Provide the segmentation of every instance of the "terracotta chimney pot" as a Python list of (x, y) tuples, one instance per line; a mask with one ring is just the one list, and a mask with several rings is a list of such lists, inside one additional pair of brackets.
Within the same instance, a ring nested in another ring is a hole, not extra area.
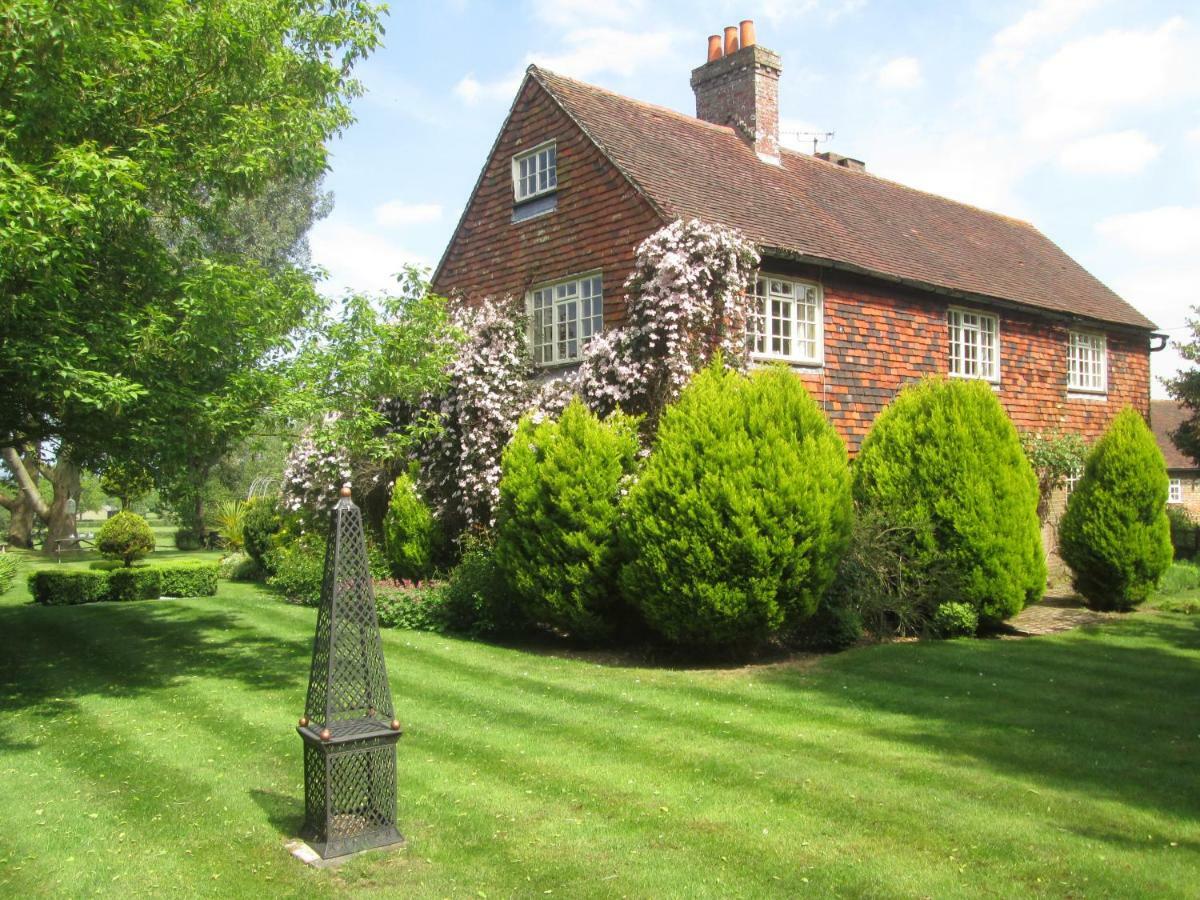
[(711, 35), (708, 39), (708, 43), (707, 60), (710, 62), (722, 58), (723, 54), (723, 43), (721, 35)]
[(729, 26), (724, 28), (724, 52), (726, 56), (733, 54), (739, 49), (738, 34), (738, 28), (735, 26)]
[(753, 20), (742, 20), (740, 23), (740, 46), (743, 48), (755, 45), (756, 41), (755, 28)]

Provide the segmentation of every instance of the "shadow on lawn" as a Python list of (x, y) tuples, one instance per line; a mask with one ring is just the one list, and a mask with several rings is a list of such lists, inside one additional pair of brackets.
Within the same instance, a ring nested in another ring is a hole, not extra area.
[(50, 608), (28, 605), (0, 609), (0, 710), (13, 711), (28, 707), (69, 702), (71, 698), (92, 695), (134, 695), (165, 688), (185, 677), (227, 679), (253, 690), (293, 689), (307, 680), (311, 644), (309, 640), (290, 640), (276, 635), (266, 636), (234, 614), (159, 601), (140, 602)]
[(1200, 621), (1142, 616), (1052, 639), (1036, 638), (1017, 641), (953, 641), (891, 646), (834, 658), (813, 677), (784, 672), (766, 673), (765, 680), (824, 695), (832, 701), (885, 714), (871, 719), (870, 734), (933, 749), (950, 759), (967, 757), (999, 773), (1056, 789), (1114, 796), (1132, 806), (1167, 811), (1190, 818), (1200, 815), (1200, 786), (1194, 778), (1194, 762), (1200, 743), (1195, 713), (1200, 684)]

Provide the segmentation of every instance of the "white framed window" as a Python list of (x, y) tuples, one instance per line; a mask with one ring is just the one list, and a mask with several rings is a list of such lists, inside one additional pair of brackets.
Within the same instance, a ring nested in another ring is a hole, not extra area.
[(515, 155), (512, 160), (512, 172), (515, 202), (519, 202), (552, 192), (557, 189), (557, 162), (555, 141), (551, 140), (532, 149)]
[(1084, 332), (1070, 331), (1068, 350), (1068, 388), (1073, 390), (1103, 393), (1107, 390), (1106, 339), (1104, 335)]
[(952, 376), (981, 379), (995, 382), (999, 380), (999, 339), (998, 320), (996, 316), (964, 309), (950, 308), (948, 312), (949, 352), (949, 371)]
[(593, 273), (537, 287), (529, 293), (529, 306), (531, 321), (531, 349), (535, 364), (552, 365), (581, 360), (583, 349), (592, 337), (603, 330), (603, 299), (601, 273)]
[(1182, 504), (1183, 500), (1182, 479), (1178, 478), (1170, 478), (1169, 483), (1168, 504)]
[(1083, 469), (1075, 469), (1064, 479), (1064, 486), (1066, 495), (1069, 496), (1073, 493), (1082, 477)]
[(821, 364), (823, 356), (823, 320), (822, 297), (819, 285), (762, 274), (756, 280), (753, 290), (756, 303), (747, 325), (747, 345), (752, 357), (810, 364)]

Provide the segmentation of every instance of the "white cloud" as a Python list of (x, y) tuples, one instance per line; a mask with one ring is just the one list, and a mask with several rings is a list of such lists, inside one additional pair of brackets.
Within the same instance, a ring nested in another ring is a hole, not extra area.
[(1192, 145), (1200, 146), (1200, 125), (1188, 131), (1185, 135), (1186, 142)]
[(1153, 209), (1110, 216), (1098, 222), (1095, 227), (1098, 234), (1128, 251), (1150, 257), (1175, 257), (1191, 259), (1200, 255), (1200, 207), (1167, 206)]
[(373, 213), (374, 219), (377, 224), (388, 227), (396, 227), (433, 222), (439, 220), (442, 214), (442, 206), (436, 203), (422, 204), (409, 204), (399, 200), (392, 200), (375, 207)]
[(891, 60), (880, 68), (876, 76), (876, 83), (883, 88), (895, 90), (907, 90), (919, 87), (923, 82), (923, 78), (920, 61), (915, 57), (903, 56)]
[(466, 104), (472, 106), (482, 101), (509, 100), (514, 96), (520, 84), (522, 77), (522, 73), (517, 73), (489, 82), (479, 82), (473, 73), (468, 73), (457, 84), (454, 89), (455, 95)]
[(535, 0), (533, 7), (535, 16), (541, 21), (547, 24), (564, 28), (577, 27), (582, 23), (602, 22), (613, 24), (630, 24), (645, 9), (644, 0), (605, 0), (601, 2), (594, 0)]
[(329, 278), (321, 287), (325, 295), (337, 297), (348, 291), (374, 292), (392, 290), (396, 284), (395, 276), (408, 264), (428, 265), (428, 261), (395, 245), (377, 233), (366, 230), (340, 219), (336, 214), (317, 223), (310, 232), (309, 240), (313, 261), (328, 270)]
[(1030, 99), (1032, 110), (1024, 126), (1027, 136), (1036, 140), (1056, 140), (1103, 126), (1113, 113), (1129, 108), (1152, 106), (1193, 93), (1198, 89), (1194, 44), (1183, 20), (1177, 16), (1150, 30), (1113, 29), (1067, 43), (1038, 66)]
[(982, 74), (989, 75), (1002, 68), (1012, 68), (1022, 60), (1031, 46), (1067, 30), (1093, 9), (1101, 5), (1106, 0), (1042, 0), (1018, 20), (995, 34), (989, 52), (979, 61), (979, 69)]
[(774, 24), (778, 24), (786, 21), (819, 13), (826, 22), (832, 23), (843, 17), (857, 12), (866, 5), (867, 0), (762, 0), (758, 7), (760, 15)]
[(1141, 171), (1161, 154), (1160, 148), (1141, 132), (1135, 129), (1091, 136), (1066, 145), (1058, 154), (1058, 164), (1062, 169), (1079, 174), (1135, 174)]

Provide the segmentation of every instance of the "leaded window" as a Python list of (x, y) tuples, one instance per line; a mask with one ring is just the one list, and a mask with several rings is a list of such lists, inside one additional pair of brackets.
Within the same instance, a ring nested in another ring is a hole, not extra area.
[(540, 365), (549, 365), (577, 361), (582, 358), (583, 349), (593, 336), (603, 330), (603, 299), (601, 274), (593, 274), (540, 287), (530, 293), (531, 335), (531, 346), (534, 362)]

